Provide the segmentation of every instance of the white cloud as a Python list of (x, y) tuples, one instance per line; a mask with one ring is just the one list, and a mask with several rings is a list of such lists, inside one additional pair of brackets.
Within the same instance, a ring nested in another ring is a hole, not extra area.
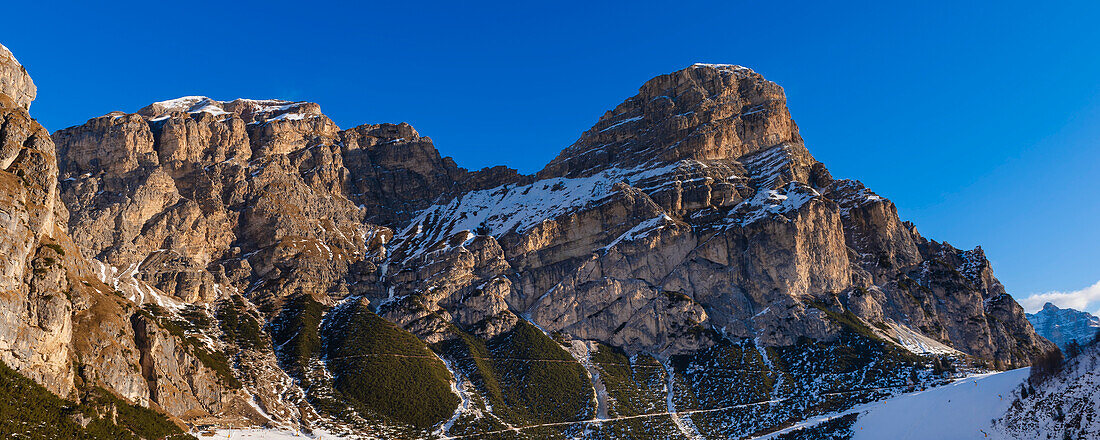
[(1100, 281), (1094, 284), (1079, 290), (1067, 292), (1054, 291), (1040, 294), (1034, 294), (1018, 301), (1028, 312), (1034, 312), (1040, 310), (1046, 302), (1050, 302), (1061, 308), (1071, 308), (1079, 310), (1090, 310), (1090, 306), (1093, 307), (1100, 306)]

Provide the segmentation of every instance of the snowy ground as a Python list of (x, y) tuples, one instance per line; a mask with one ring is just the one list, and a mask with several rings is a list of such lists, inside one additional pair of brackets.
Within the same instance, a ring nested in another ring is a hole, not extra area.
[(1005, 413), (1013, 399), (1012, 391), (1028, 378), (1029, 368), (1003, 372), (982, 374), (961, 379), (950, 384), (914, 393), (905, 394), (884, 400), (862, 404), (845, 411), (810, 418), (787, 428), (751, 440), (771, 440), (783, 434), (804, 428), (812, 427), (853, 412), (860, 414), (852, 429), (854, 434), (851, 440), (925, 440), (929, 439), (960, 440), (980, 439), (985, 440), (1006, 438), (1001, 434), (993, 432), (992, 421)]
[[(1004, 372), (976, 375), (925, 391), (907, 394), (885, 400), (861, 405), (844, 412), (812, 418), (789, 428), (758, 438), (769, 439), (783, 433), (803, 427), (813, 426), (844, 414), (857, 412), (861, 415), (853, 426), (853, 440), (875, 440), (880, 439), (903, 440), (946, 439), (955, 440), (999, 439), (1003, 435), (991, 429), (992, 420), (1002, 416), (1011, 404), (1013, 391), (1028, 377), (1029, 369), (1023, 368)], [(218, 430), (214, 436), (197, 435), (200, 440), (287, 440), (296, 439), (335, 440), (339, 437), (321, 432), (312, 436), (285, 431), (257, 429)]]
[(1028, 376), (1029, 368), (974, 376), (921, 392), (903, 395), (881, 402), (869, 404), (853, 426), (854, 440), (890, 439), (894, 440), (919, 439), (952, 439), (961, 440), (990, 438), (992, 421), (1005, 413), (1012, 401), (1012, 393)]
[(310, 435), (288, 431), (268, 429), (232, 429), (228, 430), (217, 430), (214, 435), (206, 435), (199, 433), (191, 433), (201, 440), (303, 440), (307, 439), (314, 440), (336, 440), (342, 438), (337, 436), (320, 432)]

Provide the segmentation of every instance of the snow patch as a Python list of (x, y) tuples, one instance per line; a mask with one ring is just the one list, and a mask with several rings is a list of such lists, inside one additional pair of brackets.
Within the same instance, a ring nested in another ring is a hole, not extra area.
[(877, 403), (866, 405), (853, 428), (853, 440), (892, 439), (898, 440), (949, 439), (963, 440), (992, 438), (991, 421), (1005, 413), (1012, 401), (1012, 392), (1028, 377), (1029, 369), (1023, 368), (1004, 372), (981, 374), (956, 381), (950, 384), (920, 392), (903, 395)]
[(619, 236), (609, 244), (601, 249), (607, 250), (624, 241), (631, 241), (648, 236), (652, 233), (664, 227), (668, 223), (674, 220), (666, 214), (662, 214), (654, 218), (643, 221), (629, 230)]
[(491, 189), (470, 192), (445, 204), (435, 205), (421, 211), (399, 235), (414, 243), (406, 252), (406, 261), (422, 254), (441, 240), (448, 238), (461, 231), (475, 231), (479, 234), (498, 236), (510, 232), (525, 232), (546, 221), (592, 204), (600, 203), (615, 193), (614, 184), (618, 182), (636, 182), (673, 173), (683, 166), (690, 166), (690, 163), (677, 163), (655, 168), (640, 167), (629, 169), (612, 168), (588, 177), (578, 178), (552, 178), (540, 180), (527, 185), (507, 185)]
[(957, 355), (961, 354), (956, 350), (940, 342), (930, 338), (905, 326), (888, 323), (891, 333), (895, 340), (905, 349), (915, 354), (928, 355)]

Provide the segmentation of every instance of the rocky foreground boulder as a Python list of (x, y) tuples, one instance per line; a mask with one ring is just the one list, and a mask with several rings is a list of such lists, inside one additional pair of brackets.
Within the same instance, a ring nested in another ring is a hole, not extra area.
[(2, 290), (3, 361), (62, 396), (92, 384), (191, 424), (271, 425), (387, 438), (491, 434), (505, 438), (666, 436), (670, 438), (725, 438), (764, 433), (803, 418), (944, 380), (959, 368), (1014, 368), (1054, 346), (1034, 333), (1021, 308), (995, 279), (982, 249), (962, 250), (922, 237), (913, 224), (899, 220), (894, 204), (854, 180), (838, 180), (806, 150), (781, 87), (743, 66), (698, 64), (648, 81), (534, 176), (500, 166), (471, 172), (458, 166), (408, 124), (372, 124), (341, 130), (312, 102), (188, 97), (158, 102), (132, 113), (114, 112), (48, 135), (27, 116), (26, 81), (2, 81), (7, 99), (2, 152), (5, 233)]

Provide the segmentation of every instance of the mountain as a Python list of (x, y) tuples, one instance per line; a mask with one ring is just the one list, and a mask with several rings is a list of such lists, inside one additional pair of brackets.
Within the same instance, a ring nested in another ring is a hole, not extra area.
[(59, 195), (55, 146), (48, 132), (27, 113), (37, 91), (26, 71), (5, 47), (0, 46), (0, 226), (0, 314), (0, 415), (0, 435), (12, 438), (86, 438), (91, 439), (186, 438), (174, 415), (180, 408), (159, 405), (173, 401), (173, 391), (152, 395), (145, 377), (174, 377), (187, 382), (191, 393), (214, 399), (232, 399), (234, 394), (224, 392), (211, 370), (200, 366), (201, 349), (182, 350), (182, 339), (159, 326), (134, 303), (120, 297), (98, 279), (94, 268), (68, 233), (68, 212)]
[(1028, 368), (975, 375), (946, 385), (856, 406), (852, 408), (812, 418), (758, 439), (846, 439), (861, 440), (887, 439), (1022, 440), (1092, 439), (1100, 437), (1100, 396), (1097, 384), (1100, 379), (1100, 343), (1083, 346), (1078, 355), (1060, 364), (1047, 376), (1037, 375)]
[(1061, 309), (1049, 302), (1044, 305), (1043, 309), (1033, 314), (1026, 314), (1027, 318), (1032, 324), (1038, 334), (1054, 343), (1065, 352), (1070, 341), (1083, 345), (1092, 341), (1100, 330), (1100, 318), (1085, 312), (1069, 308)]
[(995, 420), (994, 437), (1013, 439), (1057, 440), (1062, 439), (1085, 439), (1100, 438), (1100, 389), (1097, 385), (1100, 381), (1100, 344), (1093, 343), (1083, 347), (1080, 353), (1067, 360), (1046, 378), (1032, 376), (1025, 391), (1021, 386), (1010, 395), (1011, 404), (1006, 413)]
[[(32, 129), (23, 133), (4, 125), (3, 174), (4, 251), (17, 257), (3, 266), (8, 303), (0, 303), (4, 363), (58, 395), (79, 401), (88, 389), (100, 389), (136, 407), (152, 409), (182, 426), (261, 426), (367, 437), (412, 438), (483, 436), (502, 438), (736, 438), (765, 434), (802, 420), (948, 381), (966, 372), (1022, 366), (1055, 346), (1035, 333), (1020, 307), (996, 280), (981, 248), (963, 250), (921, 236), (913, 224), (899, 220), (893, 203), (856, 181), (836, 179), (804, 146), (781, 87), (743, 66), (699, 64), (649, 80), (533, 176), (504, 167), (464, 170), (408, 124), (369, 124), (341, 130), (314, 103), (261, 99), (222, 101), (196, 96), (153, 103), (133, 113), (114, 112), (48, 135), (27, 117), (28, 100), (4, 109)], [(3, 83), (8, 97), (26, 96), (28, 79)], [(12, 64), (1, 78), (20, 77)]]

